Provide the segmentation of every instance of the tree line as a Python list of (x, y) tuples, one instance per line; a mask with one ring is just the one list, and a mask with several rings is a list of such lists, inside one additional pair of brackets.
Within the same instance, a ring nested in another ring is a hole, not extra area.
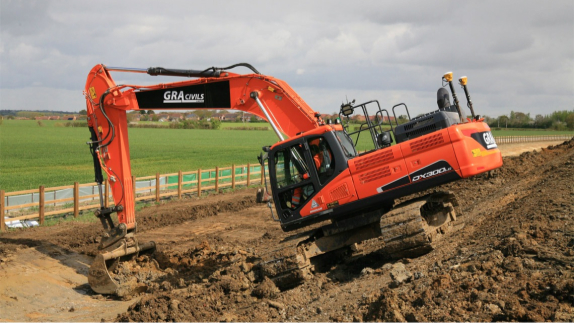
[(574, 130), (574, 111), (563, 110), (553, 112), (548, 115), (537, 114), (533, 118), (530, 113), (525, 113), (517, 111), (513, 111), (508, 115), (503, 115), (495, 118), (486, 116), (484, 116), (486, 123), (492, 128), (517, 128), (540, 129), (567, 130)]

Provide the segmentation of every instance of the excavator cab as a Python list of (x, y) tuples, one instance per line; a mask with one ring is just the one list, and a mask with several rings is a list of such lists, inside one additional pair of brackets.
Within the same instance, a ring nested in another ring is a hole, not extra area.
[(351, 140), (339, 124), (334, 127), (326, 126), (318, 131), (314, 131), (310, 134), (279, 143), (268, 150), (268, 165), (273, 198), (283, 229), (287, 231), (311, 220), (318, 221), (326, 214), (324, 208), (320, 207), (322, 191), (329, 183), (348, 167), (346, 161), (358, 155)]

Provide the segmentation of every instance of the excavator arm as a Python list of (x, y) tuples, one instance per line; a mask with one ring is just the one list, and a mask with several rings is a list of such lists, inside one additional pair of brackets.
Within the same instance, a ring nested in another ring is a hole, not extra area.
[[(135, 110), (163, 109), (168, 110), (213, 109), (228, 109), (245, 111), (265, 119), (271, 123), (282, 140), (282, 134), (290, 137), (318, 127), (323, 124), (318, 114), (311, 109), (286, 82), (272, 77), (259, 74), (238, 74), (222, 71), (201, 72), (197, 71), (168, 70), (161, 68), (151, 68), (146, 70), (117, 68), (108, 68), (103, 65), (96, 65), (89, 73), (85, 89), (89, 125), (92, 135), (91, 145), (94, 155), (96, 175), (101, 169), (107, 174), (116, 206), (115, 210), (103, 210), (103, 212), (117, 212), (119, 222), (125, 224), (128, 230), (134, 229), (136, 225), (134, 211), (126, 111)], [(208, 75), (192, 80), (152, 85), (116, 85), (109, 71), (135, 72), (156, 75), (197, 76)], [(103, 178), (97, 176), (96, 181), (101, 182)]]
[[(90, 149), (93, 155), (95, 178), (99, 188), (101, 205), (95, 213), (100, 219), (105, 231), (99, 248), (103, 253), (98, 256), (91, 269), (89, 276), (90, 284), (95, 291), (101, 293), (114, 294), (118, 289), (107, 270), (116, 265), (118, 258), (128, 256), (131, 250), (133, 254), (154, 248), (153, 244), (138, 244), (135, 234), (136, 228), (134, 190), (131, 171), (128, 131), (127, 111), (156, 109), (160, 110), (225, 109), (245, 111), (265, 119), (270, 123), (280, 140), (317, 128), (324, 124), (319, 114), (312, 110), (287, 83), (274, 77), (262, 75), (250, 65), (242, 63), (225, 68), (212, 68), (201, 71), (166, 69), (161, 67), (142, 69), (107, 67), (101, 64), (93, 67), (88, 75), (84, 93), (86, 97), (88, 124), (91, 134)], [(188, 77), (196, 77), (184, 81), (151, 85), (116, 84), (111, 75), (111, 71), (118, 72), (145, 73), (153, 76), (160, 75)], [(103, 178), (103, 173), (107, 174), (115, 205), (111, 207), (105, 207), (101, 197)], [(226, 70), (242, 65), (253, 70), (253, 74), (235, 74)], [(111, 218), (112, 213), (117, 213), (117, 225)]]

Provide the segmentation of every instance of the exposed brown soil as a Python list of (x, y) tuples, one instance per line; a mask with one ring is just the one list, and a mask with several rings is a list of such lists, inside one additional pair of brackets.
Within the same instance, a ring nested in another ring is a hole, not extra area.
[[(139, 273), (138, 282), (146, 283), (146, 292), (120, 299), (94, 295), (83, 285), (75, 286), (90, 298), (90, 306), (121, 304), (126, 306), (103, 310), (95, 316), (88, 309), (83, 317), (79, 306), (72, 313), (77, 316), (55, 316), (60, 320), (173, 321), (501, 321), (574, 321), (574, 140), (562, 144), (504, 159), (504, 167), (486, 174), (440, 187), (454, 192), (459, 200), (465, 226), (442, 240), (440, 248), (419, 258), (394, 261), (375, 251), (381, 241), (369, 241), (358, 246), (353, 256), (345, 261), (333, 261), (329, 267), (316, 272), (314, 278), (295, 288), (281, 291), (270, 280), (259, 277), (253, 265), (287, 236), (272, 219), (266, 205), (256, 204), (254, 189), (199, 199), (189, 199), (146, 208), (138, 212), (138, 236), (141, 241), (154, 240), (158, 244), (155, 259), (162, 270), (159, 274), (144, 274), (151, 261), (143, 256), (138, 262), (122, 266), (125, 273)], [(100, 224), (65, 223), (57, 226), (21, 230), (2, 235), (0, 239), (0, 269), (6, 269), (22, 260), (22, 254), (38, 250), (67, 268), (77, 268), (60, 258), (94, 256), (101, 232)], [(0, 288), (0, 306), (13, 314), (6, 319), (27, 320), (47, 320), (45, 311), (33, 316), (31, 310), (24, 316), (16, 316), (17, 304), (27, 302), (20, 292)], [(54, 289), (52, 298), (59, 298), (64, 293)], [(61, 252), (58, 256), (46, 251), (48, 247)]]

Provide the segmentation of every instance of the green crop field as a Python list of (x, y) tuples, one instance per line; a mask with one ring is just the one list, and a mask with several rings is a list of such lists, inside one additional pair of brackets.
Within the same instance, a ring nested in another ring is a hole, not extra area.
[[(48, 187), (73, 184), (74, 182), (87, 183), (94, 181), (92, 157), (86, 144), (90, 137), (88, 128), (57, 127), (63, 122), (53, 121), (41, 121), (44, 125), (40, 127), (35, 120), (4, 120), (0, 128), (0, 188), (8, 192), (36, 188), (41, 185)], [(151, 129), (129, 128), (131, 162), (133, 174), (138, 177), (152, 175), (158, 172), (163, 174), (181, 171), (192, 171), (200, 168), (204, 169), (249, 163), (255, 164), (263, 146), (275, 143), (277, 138), (273, 131), (205, 130), (171, 129)]]
[[(8, 192), (36, 188), (41, 185), (48, 187), (70, 185), (75, 182), (88, 183), (94, 180), (92, 160), (86, 143), (89, 139), (89, 132), (87, 128), (62, 127), (62, 121), (42, 121), (43, 126), (39, 126), (37, 121), (29, 120), (3, 120), (0, 130), (0, 189)], [(199, 168), (204, 169), (250, 163), (255, 164), (263, 146), (275, 143), (277, 138), (273, 131), (217, 130), (160, 129), (129, 128), (133, 175), (140, 177), (152, 175), (158, 172), (162, 174), (184, 171), (193, 171)], [(574, 134), (574, 132), (493, 130), (493, 136), (514, 136), (558, 134)], [(240, 127), (244, 126), (265, 127), (267, 123), (222, 123), (222, 127)], [(369, 136), (362, 136), (358, 150), (368, 149)]]

